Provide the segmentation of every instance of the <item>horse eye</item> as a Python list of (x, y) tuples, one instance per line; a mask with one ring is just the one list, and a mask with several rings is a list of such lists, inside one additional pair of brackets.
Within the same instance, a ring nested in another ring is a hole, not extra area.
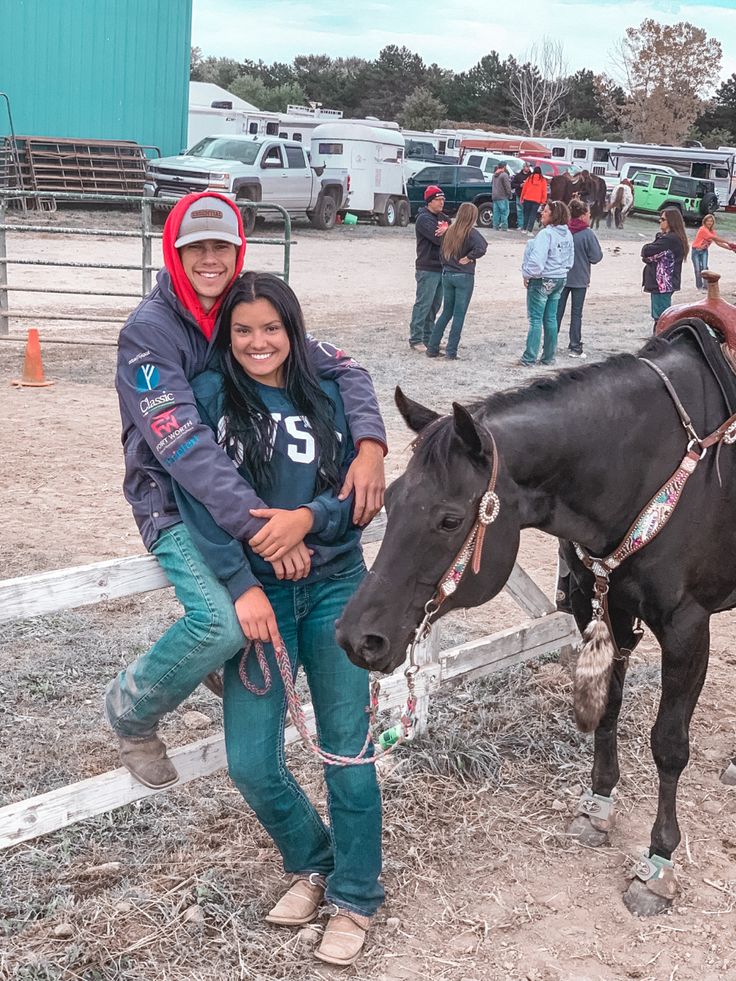
[(448, 531), (455, 530), (462, 524), (462, 518), (452, 515), (445, 515), (441, 522), (441, 528)]

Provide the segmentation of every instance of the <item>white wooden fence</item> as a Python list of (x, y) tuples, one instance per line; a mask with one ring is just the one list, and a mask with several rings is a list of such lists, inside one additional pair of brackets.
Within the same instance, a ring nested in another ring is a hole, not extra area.
[[(418, 729), (425, 727), (430, 695), (458, 681), (473, 679), (532, 658), (579, 644), (579, 635), (571, 617), (555, 612), (554, 605), (517, 563), (504, 589), (532, 619), (529, 623), (439, 652), (436, 629), (418, 652), (423, 667), (416, 677)], [(168, 587), (169, 583), (154, 556), (148, 555), (103, 562), (0, 582), (0, 622), (48, 614)], [(0, 808), (0, 850), (158, 793), (136, 782), (124, 767)], [(226, 765), (223, 737), (221, 732), (169, 752), (180, 775), (178, 786), (221, 769)], [(402, 709), (407, 695), (403, 673), (399, 671), (381, 683), (380, 707), (384, 710)], [(363, 533), (364, 544), (381, 540), (385, 527), (385, 517), (381, 516)], [(286, 730), (287, 743), (299, 740), (293, 725)], [(310, 727), (314, 732), (312, 706), (304, 707)]]

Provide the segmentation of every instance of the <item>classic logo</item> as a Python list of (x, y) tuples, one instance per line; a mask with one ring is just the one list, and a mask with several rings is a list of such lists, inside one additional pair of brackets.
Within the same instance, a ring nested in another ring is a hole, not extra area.
[(168, 435), (163, 438), (156, 446), (156, 452), (161, 453), (162, 451), (176, 442), (193, 428), (194, 424), (193, 420), (189, 419), (184, 424)]
[(152, 390), (158, 386), (160, 380), (158, 368), (152, 364), (144, 364), (139, 367), (136, 373), (136, 387), (138, 392), (143, 392)]
[(155, 436), (160, 438), (174, 432), (180, 425), (176, 418), (173, 409), (164, 412), (158, 415), (151, 420), (151, 429)]
[(152, 411), (175, 401), (173, 394), (164, 392), (160, 395), (152, 398), (144, 397), (139, 403), (140, 410), (143, 416), (147, 415)]

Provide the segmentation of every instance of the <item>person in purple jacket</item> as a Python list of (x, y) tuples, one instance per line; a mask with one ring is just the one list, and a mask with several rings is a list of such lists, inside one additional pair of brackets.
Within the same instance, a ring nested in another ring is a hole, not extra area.
[[(148, 651), (122, 670), (106, 689), (106, 715), (118, 739), (121, 760), (137, 780), (157, 790), (175, 783), (179, 777), (156, 730), (162, 717), (176, 707), (203, 681), (244, 647), (244, 635), (232, 599), (199, 555), (177, 508), (172, 487), (173, 479), (205, 507), (218, 525), (236, 539), (267, 555), (277, 578), (297, 580), (310, 574), (310, 553), (302, 541), (273, 548), (266, 519), (251, 513), (266, 506), (234, 467), (208, 427), (200, 420), (190, 380), (206, 369), (215, 342), (221, 305), (242, 269), (246, 245), (240, 212), (227, 198), (210, 193), (182, 198), (168, 217), (163, 234), (164, 267), (157, 276), (157, 285), (130, 316), (119, 337), (116, 383), (120, 406), (125, 467), (124, 491), (147, 549), (156, 556), (184, 609), (184, 614)], [(381, 508), (385, 483), (383, 471), (386, 437), (370, 375), (343, 352), (310, 339), (307, 353), (319, 377), (336, 381), (357, 452), (339, 492), (343, 499), (355, 493), (353, 519), (357, 525), (366, 525)], [(218, 688), (218, 675), (210, 683)]]

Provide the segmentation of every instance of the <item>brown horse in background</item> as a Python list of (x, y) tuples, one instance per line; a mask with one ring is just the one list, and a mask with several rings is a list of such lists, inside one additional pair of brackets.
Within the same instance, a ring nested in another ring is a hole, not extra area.
[(607, 187), (603, 178), (584, 170), (572, 178), (568, 173), (560, 174), (552, 178), (550, 185), (550, 197), (554, 200), (559, 200), (568, 205), (573, 197), (577, 196), (588, 205), (590, 212), (590, 221), (591, 227), (598, 227), (600, 221), (606, 214)]

